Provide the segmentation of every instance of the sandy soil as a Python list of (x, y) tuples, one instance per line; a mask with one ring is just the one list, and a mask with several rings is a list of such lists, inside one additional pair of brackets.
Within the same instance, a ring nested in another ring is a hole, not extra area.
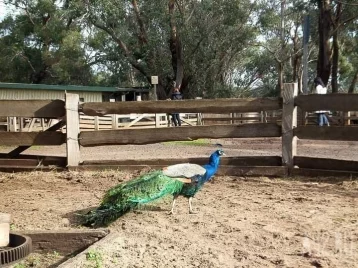
[[(222, 144), (226, 154), (231, 157), (236, 156), (260, 156), (281, 155), (281, 142), (280, 138), (259, 138), (255, 139), (208, 139), (206, 145), (201, 143), (201, 146), (191, 146), (187, 144), (173, 143), (170, 142), (166, 143), (143, 145), (97, 146), (99, 147), (81, 147), (81, 156), (84, 161), (88, 160), (139, 159), (167, 158), (206, 157), (212, 152), (216, 143)], [(304, 156), (328, 158), (333, 158), (345, 160), (358, 160), (358, 142), (327, 141), (313, 140), (298, 140), (298, 148), (297, 155)], [(66, 156), (66, 146), (51, 146), (43, 147), (35, 146), (25, 151), (24, 154)], [(15, 148), (4, 147), (0, 147), (0, 153), (6, 153)]]
[[(102, 260), (99, 267), (358, 267), (358, 182), (349, 179), (331, 182), (310, 182), (302, 178), (294, 178), (290, 180), (259, 178), (246, 179), (231, 177), (216, 177), (213, 182), (207, 184), (194, 200), (194, 206), (200, 213), (196, 215), (188, 215), (187, 200), (179, 199), (176, 216), (167, 215), (171, 200), (167, 198), (126, 215), (110, 226), (111, 231), (117, 232), (123, 239), (98, 250)], [(115, 185), (139, 175), (139, 173), (108, 172), (83, 172), (45, 173), (37, 172), (17, 174), (0, 173), (0, 211), (13, 214), (13, 230), (58, 230), (79, 228), (75, 215), (98, 205), (105, 191)], [(228, 139), (226, 140), (209, 140), (209, 144), (198, 146), (168, 143), (138, 146), (132, 145), (82, 148), (82, 160), (173, 158), (184, 157), (206, 157), (213, 151), (215, 143), (222, 143), (228, 156), (281, 155), (280, 139)], [(358, 142), (316, 141), (300, 140), (298, 144), (298, 155), (353, 160), (358, 160)], [(59, 256), (33, 256), (23, 267), (57, 267)], [(65, 155), (65, 146), (60, 147), (37, 147), (29, 149), (26, 154)], [(12, 148), (1, 147), (0, 152), (9, 152)], [(97, 267), (90, 260), (84, 267)]]
[[(168, 198), (127, 214), (110, 226), (111, 232), (118, 232), (122, 239), (96, 251), (102, 257), (99, 266), (89, 259), (83, 267), (357, 267), (358, 259), (358, 182), (349, 180), (332, 183), (309, 182), (299, 178), (291, 180), (260, 178), (243, 179), (232, 177), (217, 177), (200, 191), (194, 200), (194, 207), (200, 213), (189, 216), (186, 199), (179, 199), (175, 216), (166, 215), (172, 201)], [(26, 230), (54, 230), (78, 228), (75, 214), (98, 205), (101, 197), (108, 188), (139, 175), (110, 171), (104, 172), (29, 173), (17, 174), (0, 174), (0, 211), (13, 214), (13, 229), (21, 231)], [(26, 267), (49, 267), (48, 260), (46, 264), (39, 261)]]

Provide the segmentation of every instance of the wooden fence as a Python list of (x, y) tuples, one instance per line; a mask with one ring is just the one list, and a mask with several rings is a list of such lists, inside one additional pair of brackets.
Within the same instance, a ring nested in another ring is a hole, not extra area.
[[(297, 137), (301, 139), (358, 141), (358, 127), (348, 126), (319, 127), (315, 125), (298, 125), (297, 109), (307, 112), (318, 110), (326, 110), (344, 112), (354, 110), (358, 104), (358, 95), (350, 94), (308, 95), (297, 95), (297, 84), (285, 84), (282, 98), (227, 99), (205, 100), (184, 100), (180, 102), (157, 101), (93, 103), (79, 103), (79, 95), (71, 94), (66, 94), (66, 101), (0, 101), (0, 117), (12, 116), (35, 117), (60, 120), (44, 132), (0, 132), (0, 142), (4, 145), (15, 145), (20, 146), (7, 154), (1, 154), (0, 169), (5, 170), (24, 170), (31, 169), (35, 165), (49, 167), (57, 162), (60, 167), (66, 161), (67, 168), (84, 169), (100, 169), (109, 168), (136, 169), (148, 165), (154, 168), (184, 161), (201, 164), (205, 160), (201, 158), (179, 159), (168, 159), (141, 161), (126, 160), (122, 161), (81, 161), (80, 147), (93, 146), (127, 144), (145, 144), (169, 141), (194, 140), (200, 138), (239, 138), (282, 137), (282, 157), (272, 156), (238, 157), (224, 158), (218, 174), (237, 175), (251, 175), (284, 176), (288, 174), (307, 175), (358, 175), (358, 162), (335, 159), (330, 159), (303, 157), (296, 157), (297, 145)], [(80, 115), (99, 117), (114, 116), (118, 119), (122, 115), (135, 114), (149, 114), (160, 115), (175, 112), (200, 114), (211, 113), (226, 114), (259, 113), (263, 115), (275, 113), (281, 117), (274, 120), (262, 120), (258, 123), (242, 124), (239, 119), (230, 117), (230, 123), (223, 125), (190, 125), (178, 128), (150, 128), (140, 129), (131, 127), (116, 129), (117, 125), (105, 131), (92, 130), (80, 131)], [(20, 154), (32, 145), (58, 145), (67, 143), (67, 158), (23, 156)], [(58, 131), (66, 125), (66, 133)]]
[[(125, 128), (144, 128), (167, 127), (172, 126), (171, 115), (166, 113), (156, 114), (137, 114), (117, 115), (117, 114), (101, 116), (88, 116), (80, 113), (80, 131), (97, 130), (103, 130)], [(1, 131), (16, 132), (30, 132), (43, 131), (48, 128), (57, 123), (57, 119), (34, 118), (16, 117), (7, 117), (7, 122), (0, 122), (0, 126), (5, 126)], [(201, 125), (201, 114), (193, 113), (186, 113), (184, 114), (180, 114), (180, 118), (183, 126), (190, 125), (190, 126)], [(65, 133), (65, 126), (63, 130)]]

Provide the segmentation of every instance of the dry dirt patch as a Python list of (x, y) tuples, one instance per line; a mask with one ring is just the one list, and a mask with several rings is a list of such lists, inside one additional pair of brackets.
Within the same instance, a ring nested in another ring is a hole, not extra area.
[[(358, 183), (354, 181), (345, 181), (334, 183), (305, 181), (298, 178), (291, 180), (260, 178), (245, 179), (232, 177), (217, 177), (205, 186), (194, 200), (194, 206), (200, 213), (189, 216), (186, 199), (179, 199), (175, 216), (166, 215), (172, 201), (168, 198), (127, 214), (110, 226), (111, 231), (118, 234), (118, 238), (104, 247), (94, 248), (93, 252), (101, 256), (100, 267), (357, 267), (358, 259), (358, 205)], [(108, 188), (138, 175), (138, 173), (107, 172), (59, 173), (43, 173), (39, 172), (15, 174), (0, 174), (0, 211), (13, 214), (13, 228), (18, 231), (31, 230), (66, 230), (81, 227), (77, 224), (75, 214), (98, 205), (103, 194)], [(95, 267), (93, 260), (83, 259), (83, 267)], [(38, 263), (35, 267), (48, 267), (49, 264)]]

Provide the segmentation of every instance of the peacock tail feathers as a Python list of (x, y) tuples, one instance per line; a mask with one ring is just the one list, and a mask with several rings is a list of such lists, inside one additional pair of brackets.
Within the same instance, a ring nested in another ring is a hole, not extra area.
[(118, 185), (107, 191), (99, 207), (85, 215), (85, 220), (84, 225), (89, 226), (105, 226), (112, 222), (130, 210), (136, 207), (140, 204), (144, 204), (163, 197), (170, 194), (173, 195), (180, 193), (184, 183), (163, 174), (163, 171), (159, 170), (148, 173), (130, 181)]
[(168, 195), (182, 195), (188, 197), (193, 197), (201, 188), (206, 182), (210, 180), (217, 170), (220, 162), (220, 156), (225, 154), (220, 148), (210, 156), (209, 161), (204, 167), (194, 164), (187, 163), (168, 166), (162, 170), (154, 171), (140, 176), (134, 179), (116, 186), (107, 191), (100, 205), (97, 209), (91, 211), (84, 216), (84, 225), (93, 227), (106, 226), (130, 210), (137, 207), (139, 205), (154, 201)]

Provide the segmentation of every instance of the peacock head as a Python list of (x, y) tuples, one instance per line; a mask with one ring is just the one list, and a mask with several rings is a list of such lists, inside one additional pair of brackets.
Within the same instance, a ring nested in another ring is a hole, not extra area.
[(223, 150), (221, 149), (219, 149), (215, 152), (220, 156), (224, 156), (225, 154)]
[(224, 151), (221, 149), (216, 150), (214, 153), (211, 154), (210, 159), (209, 161), (211, 165), (216, 166), (218, 166), (219, 165), (220, 157), (225, 155)]

